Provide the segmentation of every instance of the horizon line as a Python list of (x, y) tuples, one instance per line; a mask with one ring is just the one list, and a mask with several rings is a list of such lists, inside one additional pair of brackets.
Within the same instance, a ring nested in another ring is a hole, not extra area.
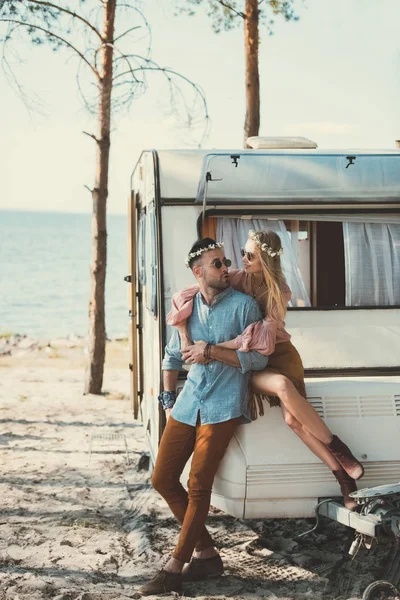
[[(87, 215), (92, 216), (93, 212), (83, 212), (60, 210), (53, 210), (45, 209), (37, 208), (39, 209), (25, 208), (16, 208), (0, 207), (0, 212), (29, 213), (41, 213), (60, 214), (83, 215)], [(128, 216), (128, 212), (111, 213), (107, 211), (107, 216)]]

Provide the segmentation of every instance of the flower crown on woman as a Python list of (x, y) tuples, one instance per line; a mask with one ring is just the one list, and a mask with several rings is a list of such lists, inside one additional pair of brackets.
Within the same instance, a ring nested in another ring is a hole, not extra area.
[(254, 230), (250, 230), (249, 233), (249, 238), (253, 240), (260, 249), (262, 252), (266, 252), (270, 257), (281, 256), (283, 253), (283, 249), (281, 246), (278, 250), (274, 250), (273, 248), (262, 242), (259, 236)]

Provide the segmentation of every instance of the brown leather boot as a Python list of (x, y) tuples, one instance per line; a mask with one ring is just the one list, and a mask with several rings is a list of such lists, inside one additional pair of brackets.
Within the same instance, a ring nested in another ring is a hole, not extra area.
[(172, 573), (162, 569), (151, 581), (139, 588), (138, 592), (143, 596), (160, 595), (168, 593), (173, 591), (179, 594), (182, 592), (182, 573)]
[(348, 446), (335, 435), (333, 435), (332, 441), (326, 445), (332, 454), (338, 461), (346, 472), (352, 479), (357, 480), (361, 478), (364, 474), (364, 468), (360, 462), (354, 457)]
[(183, 575), (183, 581), (197, 581), (220, 576), (224, 574), (224, 568), (221, 556), (217, 555), (212, 557), (203, 559), (197, 558), (192, 558), (190, 563), (184, 567), (182, 575)]
[(341, 492), (343, 497), (344, 505), (347, 509), (352, 510), (357, 509), (357, 504), (356, 500), (350, 497), (349, 494), (357, 490), (356, 482), (343, 469), (332, 471), (339, 484)]

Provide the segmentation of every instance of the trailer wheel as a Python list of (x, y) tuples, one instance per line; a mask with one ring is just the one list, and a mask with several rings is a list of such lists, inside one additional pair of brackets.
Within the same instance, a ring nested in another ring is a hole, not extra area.
[(365, 590), (362, 597), (362, 600), (400, 600), (400, 593), (398, 589), (392, 584), (387, 581), (379, 580), (370, 584)]

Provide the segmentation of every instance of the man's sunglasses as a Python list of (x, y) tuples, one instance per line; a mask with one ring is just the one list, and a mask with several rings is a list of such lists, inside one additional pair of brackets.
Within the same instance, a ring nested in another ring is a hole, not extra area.
[(217, 269), (221, 269), (223, 263), (228, 269), (231, 266), (232, 262), (231, 260), (224, 257), (222, 260), (218, 259), (215, 259), (211, 264), (211, 266), (215, 267)]
[(254, 253), (246, 251), (244, 248), (241, 248), (240, 251), (242, 257), (246, 257), (249, 262), (253, 261), (255, 258), (255, 257)]

